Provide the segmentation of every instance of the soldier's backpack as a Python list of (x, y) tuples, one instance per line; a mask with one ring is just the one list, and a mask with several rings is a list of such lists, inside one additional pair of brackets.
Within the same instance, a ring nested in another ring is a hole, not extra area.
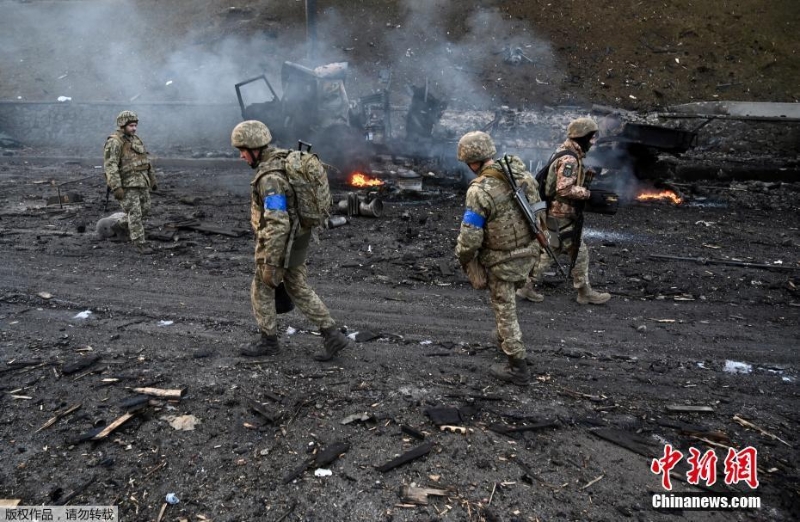
[(538, 184), (540, 199), (548, 203), (548, 206), (554, 195), (554, 194), (546, 194), (546, 183), (548, 174), (551, 166), (558, 158), (569, 155), (578, 159), (577, 155), (573, 152), (568, 150), (562, 150), (552, 155), (547, 163), (534, 176)]
[(284, 167), (289, 183), (295, 191), (298, 217), (301, 227), (305, 229), (311, 229), (323, 225), (330, 214), (333, 203), (325, 167), (316, 154), (304, 151), (290, 151), (284, 161)]

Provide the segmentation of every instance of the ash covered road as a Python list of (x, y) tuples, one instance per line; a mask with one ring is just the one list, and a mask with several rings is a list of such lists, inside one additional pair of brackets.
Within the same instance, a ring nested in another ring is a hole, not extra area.
[[(798, 425), (798, 270), (797, 221), (800, 193), (793, 184), (697, 184), (684, 205), (659, 204), (626, 206), (615, 217), (591, 216), (587, 221), (593, 285), (615, 295), (605, 307), (581, 307), (555, 275), (546, 280), (544, 304), (519, 302), (519, 316), (536, 383), (526, 390), (497, 385), (486, 372), (500, 357), (486, 295), (470, 289), (452, 253), (463, 205), (463, 193), (446, 193), (430, 201), (387, 201), (382, 219), (354, 218), (350, 225), (321, 232), (308, 264), (313, 284), (340, 324), (368, 339), (327, 365), (311, 360), (321, 343), (298, 312), (278, 318), (281, 334), (282, 354), (260, 362), (238, 357), (238, 347), (256, 336), (247, 293), (252, 272), (252, 239), (157, 227), (190, 218), (233, 231), (248, 230), (247, 168), (165, 171), (147, 230), (166, 236), (153, 256), (138, 256), (129, 245), (98, 240), (90, 231), (102, 213), (101, 180), (77, 183), (69, 188), (85, 201), (60, 209), (43, 201), (56, 192), (46, 181), (56, 176), (90, 176), (93, 170), (68, 166), (1, 166), (0, 269), (1, 385), (0, 498), (18, 498), (28, 505), (54, 502), (68, 490), (89, 481), (74, 504), (118, 504), (125, 520), (156, 520), (167, 492), (176, 492), (182, 503), (168, 507), (163, 519), (264, 520), (530, 520), (675, 519), (650, 507), (650, 495), (660, 490), (659, 477), (650, 472), (650, 458), (661, 456), (666, 441), (681, 449), (719, 447), (757, 447), (762, 508), (754, 512), (685, 512), (692, 520), (796, 520), (800, 482), (795, 468)], [(77, 442), (75, 438), (120, 416), (133, 387), (145, 385), (189, 391), (179, 402), (154, 401), (105, 440)], [(330, 465), (331, 477), (315, 477), (312, 467), (286, 485), (283, 479), (312, 455), (341, 440), (350, 447)], [(423, 432), (433, 447), (427, 456), (385, 473), (374, 468), (420, 444), (399, 428), (401, 424)], [(424, 410), (434, 407), (458, 408), (465, 434), (440, 431)], [(777, 270), (651, 259), (650, 254), (743, 261), (785, 267)], [(412, 507), (397, 491), (410, 484), (447, 490), (424, 506)], [(193, 431), (175, 431), (163, 417), (193, 414), (200, 422)], [(100, 359), (77, 374), (65, 375), (64, 365), (95, 354)], [(49, 428), (36, 432), (53, 415), (78, 402), (81, 408)], [(667, 410), (686, 405), (710, 407), (704, 414)], [(275, 413), (270, 418), (253, 412), (251, 398)], [(510, 434), (499, 430), (538, 424), (549, 426)], [(763, 429), (767, 434), (742, 426), (735, 415)], [(674, 480), (677, 491), (701, 491)], [(365, 413), (364, 419), (341, 424), (349, 415)]]

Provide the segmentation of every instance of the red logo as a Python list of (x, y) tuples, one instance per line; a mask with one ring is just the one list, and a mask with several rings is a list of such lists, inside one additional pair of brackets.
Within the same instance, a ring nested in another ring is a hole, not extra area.
[[(756, 489), (759, 485), (757, 474), (757, 450), (751, 446), (738, 451), (730, 447), (724, 461), (724, 482), (729, 486), (743, 481), (752, 489)], [(704, 453), (691, 446), (687, 460), (690, 468), (686, 475), (688, 484), (698, 485), (702, 481), (709, 487), (717, 482), (717, 468), (718, 458), (714, 450), (710, 449)], [(666, 444), (664, 450), (664, 456), (659, 459), (653, 459), (651, 463), (651, 471), (655, 474), (662, 475), (662, 487), (666, 490), (672, 490), (670, 473), (673, 469), (684, 456), (681, 451), (673, 449), (672, 445)]]

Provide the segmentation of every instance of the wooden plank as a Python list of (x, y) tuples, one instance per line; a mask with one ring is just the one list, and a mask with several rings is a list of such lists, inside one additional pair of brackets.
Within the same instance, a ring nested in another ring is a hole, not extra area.
[(95, 435), (90, 440), (101, 440), (105, 438), (122, 425), (129, 420), (136, 414), (133, 413), (126, 413), (118, 418)]
[(179, 399), (186, 395), (186, 388), (176, 389), (164, 389), (145, 387), (140, 388), (133, 388), (133, 391), (137, 393), (169, 399)]

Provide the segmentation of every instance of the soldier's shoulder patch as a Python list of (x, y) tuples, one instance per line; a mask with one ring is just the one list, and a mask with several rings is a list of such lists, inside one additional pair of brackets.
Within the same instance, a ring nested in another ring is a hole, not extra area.
[(574, 163), (570, 162), (565, 162), (565, 164), (563, 170), (563, 176), (566, 177), (572, 177), (574, 172)]

